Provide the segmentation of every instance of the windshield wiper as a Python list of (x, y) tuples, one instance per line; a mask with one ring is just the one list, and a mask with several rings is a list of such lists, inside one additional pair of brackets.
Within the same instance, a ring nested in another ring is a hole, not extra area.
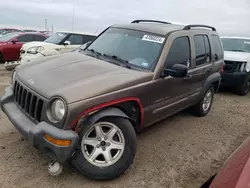
[[(96, 56), (103, 55), (101, 53), (96, 51), (93, 49), (87, 49), (85, 50), (90, 51), (93, 52)], [(81, 50), (83, 50), (82, 48)]]
[(122, 63), (127, 67), (125, 68), (129, 68), (130, 70), (131, 67), (128, 61), (121, 58), (117, 56), (113, 55), (103, 54), (103, 56), (111, 58), (116, 60)]

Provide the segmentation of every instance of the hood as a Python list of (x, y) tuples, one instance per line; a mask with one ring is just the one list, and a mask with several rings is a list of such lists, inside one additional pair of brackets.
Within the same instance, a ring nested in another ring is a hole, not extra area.
[(59, 46), (60, 48), (60, 46), (55, 44), (44, 42), (40, 42), (32, 41), (34, 42), (30, 42), (23, 44), (21, 49), (26, 51), (30, 48), (32, 47), (43, 46), (45, 48), (49, 48), (47, 47), (52, 48), (57, 48)]
[(0, 46), (5, 45), (8, 43), (6, 42), (0, 42)]
[(246, 62), (246, 61), (250, 62), (250, 53), (243, 52), (239, 52), (225, 51), (224, 54), (224, 60), (233, 61)]
[(78, 52), (65, 53), (67, 54), (53, 56), (42, 58), (37, 60), (30, 64), (26, 64), (22, 65), (17, 68), (17, 77), (27, 86), (48, 99), (55, 96), (60, 96), (64, 98), (67, 103), (71, 103), (100, 95), (124, 88), (142, 83), (153, 79), (153, 72), (145, 72), (129, 69), (112, 64), (111, 63), (96, 59)]

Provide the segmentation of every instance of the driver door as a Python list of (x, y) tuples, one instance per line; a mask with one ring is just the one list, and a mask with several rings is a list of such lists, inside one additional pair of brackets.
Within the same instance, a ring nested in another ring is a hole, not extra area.
[[(187, 107), (189, 98), (188, 93), (190, 85), (185, 82), (186, 77), (182, 78), (177, 78), (170, 76), (165, 76), (167, 77), (157, 79), (155, 83), (149, 87), (153, 87), (147, 90), (153, 91), (150, 97), (152, 106), (150, 106), (151, 112), (149, 117), (153, 120), (147, 119), (146, 118), (145, 122), (149, 122), (151, 123), (155, 120), (159, 120), (171, 115)], [(187, 33), (183, 36), (172, 39), (172, 44), (170, 48), (163, 68), (167, 69), (171, 69), (174, 64), (184, 64), (190, 67), (191, 57), (191, 50), (190, 39)]]

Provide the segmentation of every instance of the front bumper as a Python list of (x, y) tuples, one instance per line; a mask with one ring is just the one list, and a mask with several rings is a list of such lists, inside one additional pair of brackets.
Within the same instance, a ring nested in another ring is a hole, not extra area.
[(223, 73), (222, 75), (221, 86), (224, 87), (236, 87), (240, 86), (244, 83), (247, 78), (249, 73), (247, 72), (234, 72), (232, 73)]
[[(0, 101), (0, 105), (2, 110), (7, 116), (12, 123), (24, 136), (33, 146), (44, 153), (46, 153), (50, 158), (54, 160), (62, 163), (71, 157), (78, 143), (78, 138), (79, 140), (78, 134), (71, 130), (63, 130), (56, 127), (46, 122), (41, 122), (36, 124), (27, 117), (19, 108), (14, 101), (13, 94), (11, 87), (7, 87), (5, 90), (5, 94), (1, 97)], [(44, 134), (47, 134), (57, 139), (66, 140), (71, 140), (71, 145), (67, 146), (58, 146), (48, 141), (44, 138)]]

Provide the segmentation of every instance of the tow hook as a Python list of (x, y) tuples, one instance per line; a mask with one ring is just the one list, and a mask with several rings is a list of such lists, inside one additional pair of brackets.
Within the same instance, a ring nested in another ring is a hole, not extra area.
[(61, 174), (63, 170), (63, 168), (62, 164), (61, 164), (58, 162), (54, 162), (50, 163), (48, 167), (48, 172), (49, 170), (50, 175), (55, 176), (57, 176)]

